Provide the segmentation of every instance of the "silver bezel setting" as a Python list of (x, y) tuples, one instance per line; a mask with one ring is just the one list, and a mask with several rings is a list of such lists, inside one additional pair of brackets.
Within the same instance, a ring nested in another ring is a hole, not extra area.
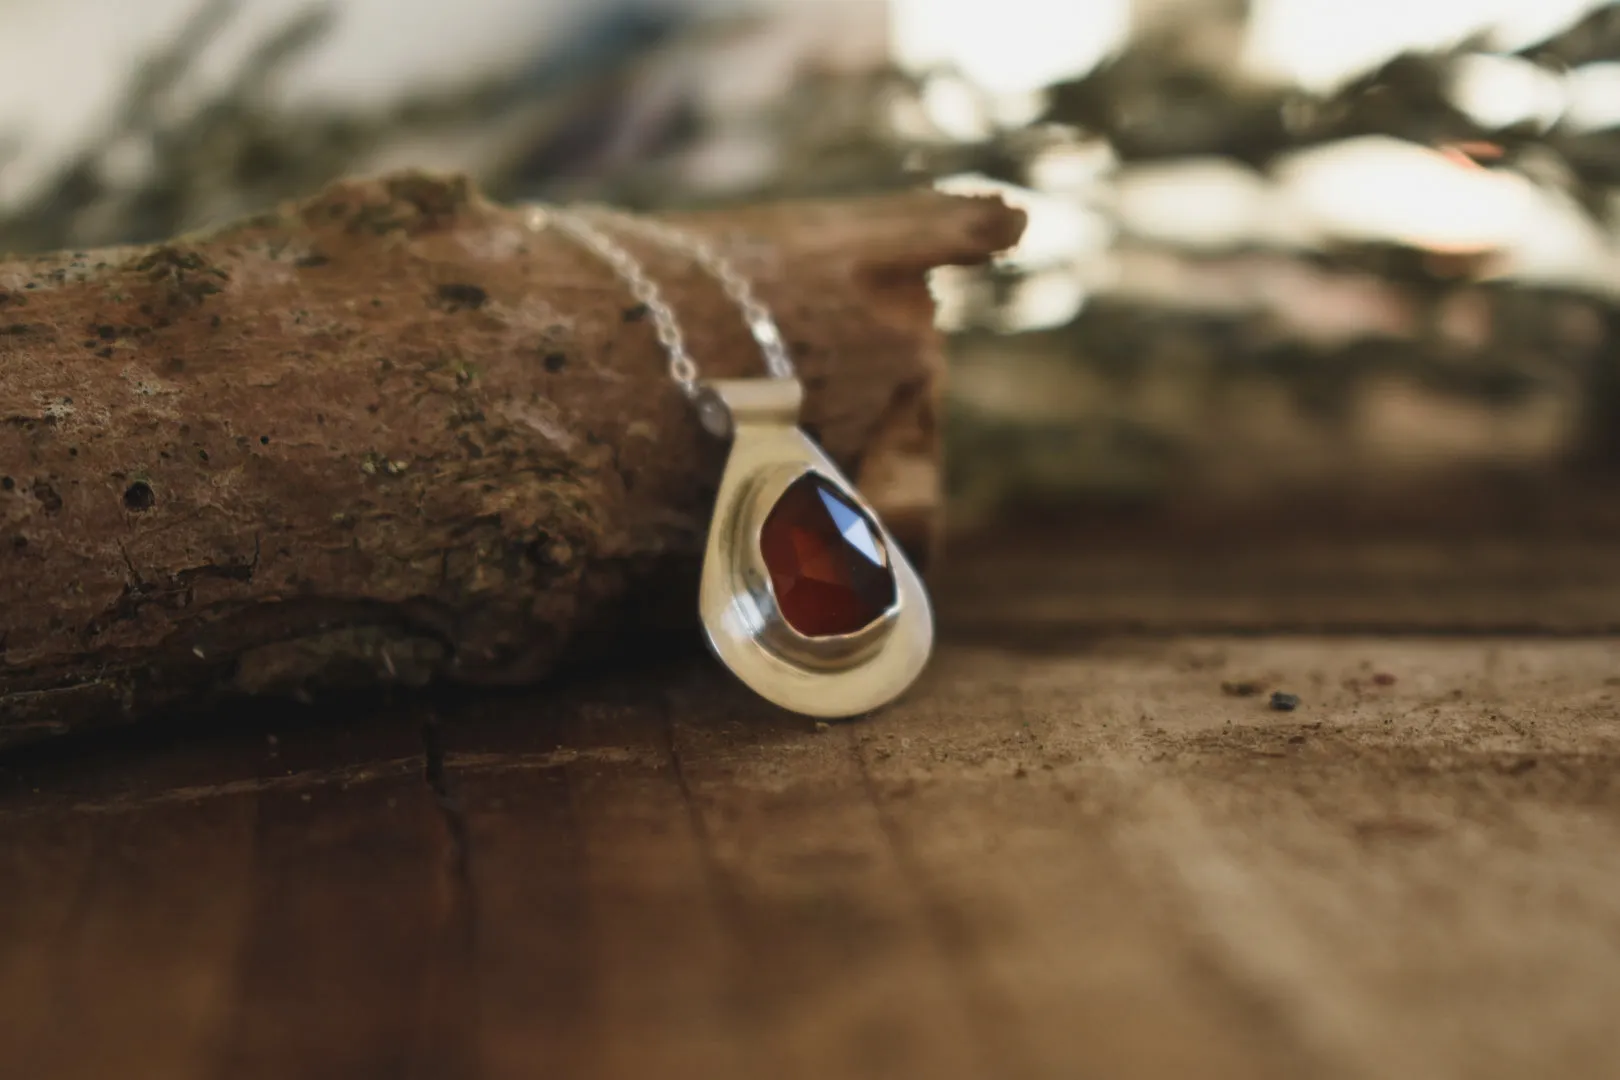
[[(718, 495), (706, 553), (700, 595), (700, 611), (711, 649), (741, 680), (766, 699), (795, 712), (822, 717), (852, 717), (886, 704), (910, 686), (927, 662), (933, 639), (932, 609), (919, 576), (871, 508), (824, 453), (796, 427), (800, 391), (795, 379), (759, 379), (711, 383), (707, 389), (728, 406), (733, 445)], [(895, 600), (883, 614), (858, 632), (830, 637), (811, 637), (800, 633), (781, 616), (759, 541), (765, 517), (793, 481), (812, 472), (833, 485), (857, 506), (879, 533), (895, 579)]]
[[(739, 493), (737, 512), (730, 527), (738, 532), (735, 538), (734, 587), (739, 604), (750, 609), (743, 616), (756, 627), (759, 640), (787, 660), (830, 672), (855, 666), (871, 656), (897, 623), (904, 604), (897, 578), (894, 599), (887, 609), (865, 626), (849, 634), (810, 637), (797, 630), (782, 614), (763, 552), (763, 529), (769, 514), (789, 487), (803, 476), (818, 476), (843, 492), (848, 485), (816, 468), (799, 463), (764, 468)], [(894, 574), (891, 542), (858, 497), (852, 500), (876, 530), (883, 545), (887, 569)]]

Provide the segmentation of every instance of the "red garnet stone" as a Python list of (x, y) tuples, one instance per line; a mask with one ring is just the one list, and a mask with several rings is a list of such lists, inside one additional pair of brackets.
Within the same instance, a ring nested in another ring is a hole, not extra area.
[(853, 633), (866, 627), (892, 606), (896, 597), (896, 582), (884, 540), (874, 522), (837, 486), (817, 473), (807, 472), (787, 487), (767, 515), (760, 534), (761, 551), (781, 615), (798, 632), (808, 637), (827, 637)]

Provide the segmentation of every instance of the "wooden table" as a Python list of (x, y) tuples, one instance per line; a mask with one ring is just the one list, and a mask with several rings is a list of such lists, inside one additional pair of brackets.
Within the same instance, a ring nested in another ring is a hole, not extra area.
[[(1417, 577), (1371, 610), (1367, 583), (1269, 563), (1264, 589), (1232, 568), (1138, 577), (1132, 604), (1122, 564), (1070, 575), (1071, 603), (971, 560), (946, 595), (947, 641), (925, 683), (896, 708), (857, 724), (817, 725), (765, 711), (694, 652), (508, 696), (276, 708), (10, 752), (0, 765), (0, 1072), (18, 1078), (637, 1078), (1410, 1077), (1612, 1077), (1620, 1067), (1620, 641), (1601, 634), (1616, 574), (1570, 586), (1561, 622), (1537, 623), (1549, 583), (1497, 572), (1462, 604), (1439, 600), (1456, 561), (1389, 560)], [(1252, 680), (1303, 698), (1294, 713), (1222, 689)]]

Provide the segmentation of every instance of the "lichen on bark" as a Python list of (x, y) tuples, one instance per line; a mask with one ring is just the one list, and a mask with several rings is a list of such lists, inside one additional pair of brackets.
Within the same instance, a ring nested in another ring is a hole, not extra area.
[[(60, 727), (127, 717), (221, 692), (311, 693), (360, 680), (503, 684), (543, 678), (578, 637), (688, 617), (639, 599), (679, 594), (695, 570), (724, 448), (705, 437), (672, 384), (651, 326), (610, 270), (556, 234), (528, 229), (525, 212), (488, 203), (464, 178), (410, 174), (339, 184), (300, 204), (151, 248), (45, 255), (0, 265), (0, 743)], [(779, 316), (809, 389), (805, 420), (835, 457), (852, 469), (907, 543), (925, 544), (938, 501), (936, 403), (941, 359), (924, 280), (930, 266), (981, 261), (1014, 241), (1022, 218), (997, 202), (916, 195), (745, 208), (688, 219), (686, 224), (736, 251)], [(747, 375), (760, 361), (744, 326), (719, 289), (666, 252), (643, 253), (665, 283), (709, 375)]]

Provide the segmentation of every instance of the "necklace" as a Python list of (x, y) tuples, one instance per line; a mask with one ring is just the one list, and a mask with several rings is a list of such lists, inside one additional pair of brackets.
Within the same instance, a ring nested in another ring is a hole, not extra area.
[[(608, 265), (650, 314), (660, 343), (667, 354), (669, 379), (693, 402), (704, 428), (732, 442), (708, 534), (699, 593), (699, 613), (711, 650), (739, 679), (761, 696), (798, 714), (847, 718), (889, 703), (915, 681), (932, 651), (933, 619), (929, 598), (918, 575), (870, 507), (828, 457), (798, 426), (803, 391), (778, 325), (749, 282), (720, 250), (698, 236), (658, 222), (603, 208), (534, 208), (529, 225), (538, 230), (550, 225)], [(676, 314), (640, 261), (619, 238), (643, 240), (691, 259), (718, 284), (739, 310), (765, 361), (766, 377), (702, 380)]]

